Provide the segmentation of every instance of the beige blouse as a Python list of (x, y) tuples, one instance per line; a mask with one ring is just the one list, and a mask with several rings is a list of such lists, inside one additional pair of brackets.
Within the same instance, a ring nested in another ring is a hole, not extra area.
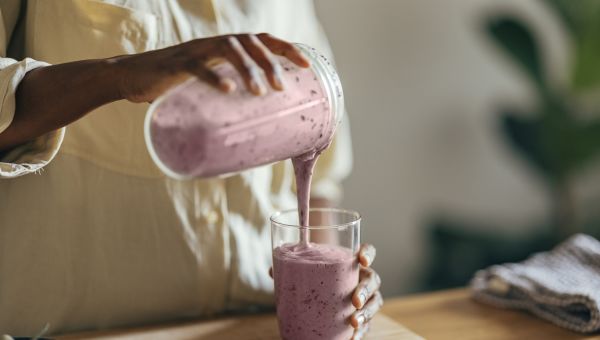
[[(150, 159), (144, 144), (142, 122), (147, 106), (122, 101), (101, 107), (65, 129), (50, 133), (32, 142), (0, 155), (0, 334), (32, 335), (48, 324), (50, 334), (92, 328), (102, 328), (204, 315), (252, 304), (271, 304), (272, 284), (267, 272), (271, 261), (268, 216), (276, 209), (295, 207), (292, 166), (288, 161), (258, 168), (227, 178), (181, 181), (169, 179), (160, 173)], [(329, 54), (328, 46), (310, 0), (30, 0), (0, 0), (0, 133), (10, 125), (15, 111), (15, 90), (27, 71), (50, 64), (151, 50), (202, 37), (239, 32), (268, 32), (291, 41), (303, 42)], [(336, 200), (340, 194), (339, 182), (351, 171), (351, 153), (347, 122), (342, 124), (333, 146), (321, 157), (316, 171), (313, 195)]]

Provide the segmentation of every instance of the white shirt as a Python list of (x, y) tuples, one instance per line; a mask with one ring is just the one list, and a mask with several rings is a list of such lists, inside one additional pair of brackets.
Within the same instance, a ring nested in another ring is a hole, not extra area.
[[(288, 161), (258, 168), (228, 178), (182, 181), (167, 178), (159, 172), (148, 156), (144, 143), (142, 123), (147, 105), (119, 101), (98, 109), (67, 127), (0, 155), (0, 333), (31, 335), (49, 324), (49, 333), (108, 327), (205, 315), (250, 304), (272, 304), (272, 283), (267, 273), (271, 262), (269, 215), (276, 209), (295, 207), (292, 166)], [(7, 51), (31, 58), (20, 61), (0, 57), (0, 133), (10, 125), (15, 111), (15, 90), (27, 71), (50, 64), (140, 52), (172, 45), (195, 38), (238, 32), (268, 32), (285, 39), (311, 45), (327, 54), (329, 49), (310, 0), (104, 0), (30, 0), (21, 9), (19, 0), (0, 0), (0, 56), (7, 56)], [(313, 191), (317, 196), (334, 199), (339, 196), (339, 183), (351, 170), (351, 156), (348, 127), (344, 122), (331, 148), (318, 161)]]

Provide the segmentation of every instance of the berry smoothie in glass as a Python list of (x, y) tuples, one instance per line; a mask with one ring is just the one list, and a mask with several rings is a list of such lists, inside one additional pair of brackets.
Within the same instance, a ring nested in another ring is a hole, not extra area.
[(360, 215), (356, 212), (338, 209), (325, 209), (315, 208), (309, 210), (310, 221), (319, 225), (300, 226), (297, 209), (276, 213), (271, 218), (273, 259), (273, 273), (275, 285), (275, 295), (280, 334), (283, 340), (311, 339), (346, 340), (351, 338), (354, 330), (350, 324), (349, 319), (355, 309), (350, 299), (359, 281), (359, 268), (356, 254), (360, 243)]

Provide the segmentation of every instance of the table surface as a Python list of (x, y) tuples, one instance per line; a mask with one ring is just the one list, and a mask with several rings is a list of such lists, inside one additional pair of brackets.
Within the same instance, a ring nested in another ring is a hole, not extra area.
[[(234, 339), (255, 340), (280, 340), (277, 324), (277, 320), (274, 314), (256, 314), (243, 316), (191, 321), (111, 330), (79, 333), (55, 337), (54, 340), (144, 340), (148, 339), (157, 340), (171, 340), (175, 339), (192, 340), (230, 340)], [(363, 340), (424, 340), (422, 338), (383, 314), (379, 313), (371, 322), (371, 329)]]
[(522, 311), (506, 310), (483, 305), (470, 299), (468, 289), (455, 289), (391, 299), (387, 300), (383, 308), (383, 313), (419, 335), (429, 340), (442, 339), (460, 339), (464, 340), (477, 339), (495, 340), (514, 339), (541, 339), (548, 340), (559, 339), (563, 340), (576, 339), (600, 339), (600, 334), (592, 335), (584, 335), (568, 331)]
[[(382, 312), (377, 317), (373, 330), (367, 339), (419, 339), (411, 331), (426, 339), (432, 340), (441, 339), (460, 339), (464, 340), (479, 339), (493, 340), (516, 339), (541, 339), (548, 340), (593, 339), (600, 340), (600, 335), (584, 335), (568, 331), (522, 311), (506, 310), (483, 305), (472, 300), (467, 289), (455, 289), (396, 298), (386, 299)], [(150, 338), (155, 339), (227, 339), (238, 338), (241, 332), (246, 339), (277, 339), (275, 315), (262, 315), (199, 321), (150, 326), (134, 329), (118, 330), (75, 334), (57, 337), (60, 340), (83, 339), (115, 339), (138, 340)], [(408, 330), (398, 324), (405, 326)]]

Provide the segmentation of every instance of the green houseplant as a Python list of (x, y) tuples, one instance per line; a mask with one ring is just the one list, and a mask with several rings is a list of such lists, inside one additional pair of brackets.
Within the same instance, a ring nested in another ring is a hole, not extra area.
[(476, 270), (497, 263), (519, 261), (534, 252), (550, 248), (561, 240), (576, 232), (584, 232), (594, 235), (600, 234), (600, 224), (598, 220), (584, 221), (577, 216), (578, 208), (572, 184), (582, 170), (594, 165), (600, 158), (600, 1), (590, 0), (547, 0), (546, 2), (562, 19), (573, 43), (573, 63), (568, 81), (564, 84), (552, 84), (549, 80), (543, 62), (543, 53), (535, 35), (527, 24), (517, 17), (508, 13), (498, 13), (483, 20), (482, 31), (490, 43), (526, 76), (534, 89), (537, 102), (533, 112), (525, 112), (510, 103), (506, 103), (498, 108), (499, 128), (503, 140), (514, 152), (525, 160), (543, 180), (552, 203), (552, 216), (548, 217), (546, 224), (527, 228), (536, 232), (525, 236), (511, 236), (486, 228), (465, 228), (464, 223), (441, 218), (435, 219), (429, 228), (433, 249), (432, 263), (427, 279), (426, 288), (433, 289), (466, 284)]

